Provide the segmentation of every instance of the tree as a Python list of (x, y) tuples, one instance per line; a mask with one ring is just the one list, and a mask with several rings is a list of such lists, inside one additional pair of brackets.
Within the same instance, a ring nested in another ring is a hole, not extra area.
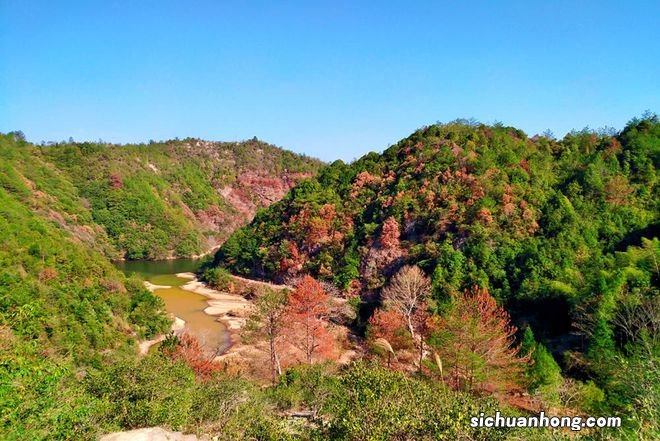
[(113, 189), (121, 189), (123, 186), (123, 180), (120, 174), (116, 173), (112, 173), (110, 177), (110, 187)]
[(369, 318), (369, 339), (374, 340), (381, 338), (387, 340), (394, 350), (397, 350), (410, 347), (411, 343), (405, 319), (399, 310), (380, 308), (375, 310), (373, 315)]
[(425, 342), (426, 340), (436, 328), (436, 322), (435, 317), (431, 316), (427, 303), (425, 301), (414, 313), (412, 321), (413, 325), (418, 337), (415, 341), (417, 345), (418, 355), (418, 370), (421, 375), (422, 372), (422, 365), (425, 349)]
[(429, 294), (431, 289), (431, 285), (428, 278), (418, 266), (404, 266), (392, 279), (389, 285), (383, 289), (382, 296), (385, 305), (390, 306), (400, 312), (405, 320), (412, 339), (416, 339), (415, 327), (416, 327), (415, 319), (418, 308), (422, 305)]
[(312, 364), (315, 355), (327, 354), (332, 351), (334, 345), (332, 337), (328, 329), (328, 324), (325, 319), (328, 314), (328, 306), (329, 296), (315, 279), (307, 274), (289, 295), (286, 310), (286, 331), (289, 342), (304, 353), (306, 363)]
[(285, 294), (276, 291), (271, 288), (266, 288), (265, 292), (255, 300), (255, 311), (248, 319), (245, 330), (247, 338), (265, 338), (268, 342), (268, 350), (270, 358), (272, 378), (273, 385), (275, 384), (279, 375), (282, 373), (279, 352), (279, 346), (281, 342), (283, 334), (285, 319), (286, 304), (287, 298)]
[(387, 356), (387, 366), (390, 367), (392, 355), (395, 355), (398, 350), (410, 347), (412, 342), (407, 330), (406, 323), (403, 316), (398, 310), (392, 309), (379, 308), (375, 310), (373, 315), (369, 318), (368, 339), (372, 347), (380, 352), (384, 352)]
[(517, 330), (510, 322), (509, 314), (501, 307), (497, 306), (496, 300), (490, 295), (487, 289), (476, 286), (462, 294), (455, 294), (449, 307), (444, 316), (440, 317), (437, 324), (437, 330), (432, 337), (431, 342), (448, 368), (450, 384), (457, 389), (474, 390), (494, 389), (499, 390), (510, 390), (522, 384), (524, 370), (531, 355), (519, 356), (520, 347), (515, 345), (514, 336)]
[(399, 224), (393, 216), (389, 216), (385, 221), (382, 227), (381, 238), (381, 243), (384, 248), (389, 249), (395, 248), (399, 246), (399, 241), (400, 231)]
[(221, 365), (213, 362), (216, 354), (207, 354), (196, 337), (190, 334), (185, 333), (178, 336), (170, 335), (163, 344), (162, 349), (164, 353), (174, 360), (183, 360), (194, 371), (196, 375), (203, 379), (207, 379), (215, 373), (221, 370)]
[(540, 392), (544, 399), (549, 400), (554, 402), (558, 401), (558, 392), (563, 380), (561, 373), (561, 369), (556, 362), (551, 354), (543, 344), (537, 343), (530, 327), (527, 327), (523, 333), (521, 344), (520, 353), (531, 357), (532, 362), (528, 365), (526, 374), (529, 390)]

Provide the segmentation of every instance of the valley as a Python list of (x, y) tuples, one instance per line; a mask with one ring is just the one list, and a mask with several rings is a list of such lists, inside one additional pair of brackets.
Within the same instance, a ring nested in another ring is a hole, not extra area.
[[(204, 296), (181, 288), (190, 281), (190, 278), (177, 275), (183, 273), (190, 273), (196, 271), (200, 264), (199, 259), (173, 259), (171, 260), (149, 261), (121, 261), (115, 263), (119, 269), (129, 276), (136, 275), (148, 282), (147, 288), (163, 300), (165, 308), (168, 314), (183, 321), (183, 328), (177, 331), (192, 334), (200, 341), (205, 350), (211, 353), (222, 353), (229, 345), (229, 337), (226, 327), (213, 315), (205, 313), (205, 309), (209, 307), (208, 298)], [(157, 350), (156, 346), (149, 350)]]
[(517, 128), (460, 120), (423, 127), (379, 153), (371, 152), (348, 164), (338, 160), (329, 164), (255, 140), (233, 143), (209, 142), (191, 138), (146, 144), (66, 143), (30, 145), (19, 131), (0, 135), (0, 426), (7, 439), (95, 439), (106, 433), (153, 427), (227, 439), (587, 439), (596, 432), (510, 428), (496, 431), (470, 426), (469, 419), (482, 411), (520, 417), (544, 411), (556, 414), (621, 416), (623, 427), (609, 432), (610, 439), (650, 438), (658, 429), (658, 227), (660, 123), (656, 115), (646, 114), (617, 131), (572, 131), (562, 139), (525, 133)]

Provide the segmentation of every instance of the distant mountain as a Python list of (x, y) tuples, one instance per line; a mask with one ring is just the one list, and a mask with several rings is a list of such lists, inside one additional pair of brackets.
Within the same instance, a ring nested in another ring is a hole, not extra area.
[[(23, 145), (21, 149), (29, 151), (29, 155), (51, 173), (55, 173), (66, 181), (66, 188), (46, 188), (38, 179), (34, 181), (35, 190), (57, 199), (57, 191), (71, 203), (83, 204), (78, 209), (84, 212), (84, 223), (92, 230), (76, 233), (81, 238), (103, 243), (105, 251), (114, 257), (159, 259), (169, 257), (198, 255), (220, 244), (232, 231), (251, 220), (257, 210), (279, 200), (300, 178), (312, 176), (323, 165), (320, 161), (290, 152), (257, 140), (234, 143), (208, 142), (196, 138), (137, 145), (119, 145), (84, 143), (57, 144), (44, 146)], [(75, 214), (80, 220), (80, 213), (67, 213), (66, 208), (49, 206), (51, 213), (63, 223), (72, 224), (79, 222), (66, 216)], [(24, 171), (25, 178), (29, 180), (30, 171)]]
[(0, 135), (0, 326), (7, 323), (17, 336), (43, 341), (44, 347), (55, 348), (87, 362), (99, 351), (120, 346), (133, 337), (150, 337), (166, 328), (168, 321), (162, 314), (162, 303), (142, 287), (140, 282), (128, 280), (109, 262), (110, 258), (158, 258), (199, 254), (220, 242), (234, 229), (250, 220), (256, 210), (281, 198), (297, 180), (315, 173), (322, 163), (255, 140), (241, 143), (212, 143), (191, 139), (146, 145), (65, 144), (36, 146), (26, 142), (20, 132)]

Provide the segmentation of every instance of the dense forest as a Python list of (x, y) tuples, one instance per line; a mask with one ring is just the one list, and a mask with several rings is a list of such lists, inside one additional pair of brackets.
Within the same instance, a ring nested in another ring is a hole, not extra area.
[[(462, 121), (425, 127), (379, 154), (373, 152), (350, 164), (337, 161), (327, 166), (255, 140), (239, 143), (210, 143), (194, 139), (127, 146), (86, 143), (32, 145), (18, 132), (0, 135), (0, 438), (12, 440), (94, 439), (107, 432), (154, 426), (225, 439), (576, 439), (653, 439), (659, 430), (659, 260), (657, 167), (660, 160), (660, 120), (651, 114), (631, 120), (622, 131), (573, 131), (559, 141), (548, 135), (530, 137), (516, 128)], [(285, 284), (289, 288), (252, 290), (245, 295), (255, 306), (241, 334), (241, 344), (254, 346), (264, 356), (241, 365), (214, 362), (190, 335), (169, 335), (157, 350), (139, 357), (136, 342), (167, 332), (171, 324), (161, 299), (144, 288), (143, 281), (120, 273), (110, 260), (196, 255), (225, 242), (200, 273), (210, 285), (231, 291), (235, 284), (230, 274)], [(622, 416), (623, 428), (601, 430), (476, 428), (469, 421), (480, 414), (532, 415), (541, 409), (556, 415)]]
[[(317, 177), (300, 183), (282, 201), (258, 213), (253, 221), (230, 237), (217, 254), (214, 263), (240, 275), (292, 283), (303, 275), (311, 275), (337, 296), (348, 298), (357, 311), (352, 327), (360, 336), (386, 337), (387, 351), (407, 346), (399, 337), (408, 335), (408, 346), (427, 345), (446, 358), (448, 349), (476, 354), (456, 341), (475, 315), (485, 316), (486, 312), (506, 321), (509, 315), (517, 330), (508, 334), (523, 345), (515, 354), (520, 359), (526, 351), (532, 359), (521, 383), (543, 403), (558, 405), (569, 387), (580, 397), (578, 407), (586, 411), (626, 415), (626, 425), (646, 435), (657, 431), (659, 382), (658, 359), (659, 282), (658, 195), (657, 167), (660, 162), (660, 122), (655, 114), (632, 120), (622, 131), (573, 131), (560, 140), (550, 136), (529, 137), (516, 128), (459, 121), (425, 127), (379, 154), (371, 153), (349, 165), (338, 160), (322, 170)], [(479, 358), (483, 372), (456, 375), (455, 386), (464, 387), (464, 379), (480, 373), (482, 386), (493, 389), (496, 378), (512, 372), (489, 368), (486, 356)], [(429, 283), (426, 298), (401, 305), (400, 285)], [(429, 330), (429, 319), (415, 321), (414, 312), (437, 318)], [(454, 361), (454, 369), (473, 362), (459, 358)], [(506, 312), (495, 309), (493, 301), (505, 308)], [(500, 361), (512, 355), (503, 350)], [(422, 269), (418, 276), (410, 268)]]

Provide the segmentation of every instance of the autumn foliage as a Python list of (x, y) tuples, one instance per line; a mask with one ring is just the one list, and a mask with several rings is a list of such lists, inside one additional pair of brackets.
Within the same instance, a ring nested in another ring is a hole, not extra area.
[(454, 387), (458, 389), (482, 391), (493, 391), (513, 390), (521, 386), (524, 368), (529, 361), (529, 357), (519, 357), (519, 347), (515, 343), (516, 326), (511, 325), (508, 313), (498, 305), (487, 289), (475, 286), (461, 294), (454, 295), (449, 309), (442, 317), (437, 317), (432, 325), (437, 331), (431, 341), (446, 368), (445, 379)]
[(57, 277), (58, 274), (56, 270), (52, 268), (46, 268), (41, 271), (40, 271), (38, 276), (40, 281), (46, 283), (52, 280)]
[(395, 351), (403, 348), (407, 348), (411, 346), (411, 339), (409, 334), (404, 316), (398, 310), (392, 309), (386, 309), (378, 308), (369, 320), (369, 338), (374, 341), (380, 338), (384, 338), (391, 346)]
[(388, 249), (395, 248), (399, 246), (399, 241), (400, 231), (398, 223), (394, 217), (391, 216), (384, 221), (382, 228), (381, 239), (381, 243), (383, 247)]
[(110, 187), (113, 189), (121, 189), (123, 186), (123, 180), (121, 176), (117, 173), (113, 173), (110, 177)]
[(209, 378), (212, 374), (221, 370), (221, 366), (213, 361), (213, 357), (206, 353), (198, 339), (192, 335), (185, 333), (177, 337), (172, 345), (167, 347), (164, 352), (173, 359), (182, 360), (191, 367), (197, 376), (203, 379)]
[(310, 276), (305, 276), (296, 286), (294, 290), (289, 294), (286, 310), (286, 321), (285, 334), (289, 343), (303, 353), (305, 361), (310, 364), (314, 361), (329, 355), (334, 350), (334, 340), (329, 331), (327, 321), (329, 296), (315, 279)]

